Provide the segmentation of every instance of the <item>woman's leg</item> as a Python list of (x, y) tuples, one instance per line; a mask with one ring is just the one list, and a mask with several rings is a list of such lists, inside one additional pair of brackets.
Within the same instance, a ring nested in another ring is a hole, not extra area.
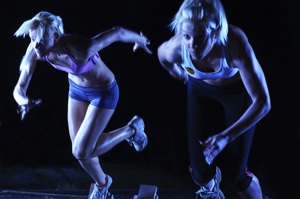
[(196, 195), (202, 198), (216, 198), (221, 199), (225, 198), (222, 192), (219, 188), (219, 186), (221, 179), (221, 172), (217, 167), (216, 169), (216, 164), (208, 165), (203, 154), (203, 147), (198, 141), (203, 141), (212, 135), (219, 131), (219, 120), (220, 120), (219, 116), (222, 115), (222, 109), (219, 103), (205, 96), (202, 92), (206, 90), (206, 88), (196, 84), (189, 79), (188, 83), (187, 108), (187, 135), (189, 151), (190, 161), (190, 170), (191, 176), (194, 181), (200, 188), (196, 193)]
[[(248, 159), (250, 152), (254, 135), (255, 130), (255, 126), (253, 126), (237, 138), (232, 142), (224, 149), (221, 161), (223, 163), (221, 168), (224, 176), (227, 180), (228, 183), (232, 185), (240, 196), (244, 199), (263, 199), (262, 191), (258, 181), (257, 177), (248, 170)], [(221, 96), (228, 126), (235, 122), (246, 110), (251, 104), (251, 100), (248, 94), (242, 85), (236, 84), (236, 88), (232, 87), (231, 91), (236, 93), (226, 92)], [(235, 92), (235, 90), (238, 91), (240, 90), (240, 92)]]
[(103, 109), (92, 106), (86, 103), (69, 98), (68, 111), (68, 119), (71, 141), (72, 139), (72, 150), (74, 155), (79, 161), (81, 165), (89, 174), (95, 181), (99, 185), (105, 184), (105, 178), (106, 176), (101, 167), (99, 161), (98, 156), (108, 151), (122, 141), (129, 138), (134, 134), (135, 130), (127, 125), (121, 128), (108, 133), (103, 133), (103, 131), (107, 125), (110, 119), (114, 112), (114, 109)]
[(237, 193), (244, 199), (263, 199), (263, 196), (261, 188), (259, 182), (258, 178), (253, 174), (252, 175), (252, 180), (249, 186), (245, 191), (239, 192)]

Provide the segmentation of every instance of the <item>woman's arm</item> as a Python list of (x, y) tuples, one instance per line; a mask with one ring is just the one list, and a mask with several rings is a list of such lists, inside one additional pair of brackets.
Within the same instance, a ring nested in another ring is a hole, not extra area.
[(134, 43), (133, 51), (135, 51), (139, 48), (143, 48), (147, 53), (152, 54), (152, 51), (147, 46), (151, 43), (150, 42), (146, 36), (145, 36), (141, 33), (139, 34), (130, 30), (120, 27), (116, 27), (109, 30), (99, 34), (92, 38), (88, 46), (88, 53), (92, 55), (93, 54), (116, 42), (133, 43)]
[(267, 84), (263, 70), (255, 55), (255, 54), (246, 36), (242, 30), (236, 27), (232, 27), (231, 30), (232, 30), (229, 34), (229, 50), (233, 59), (232, 62), (233, 66), (238, 68), (244, 85), (252, 100), (251, 104), (244, 114), (242, 115), (240, 119), (227, 129), (224, 133), (229, 135), (229, 141), (231, 141), (262, 119), (271, 109), (271, 104), (269, 92)]
[(180, 44), (179, 39), (175, 37), (174, 37), (169, 40), (161, 44), (158, 48), (157, 53), (159, 61), (163, 68), (168, 71), (171, 76), (175, 79), (186, 82), (188, 78), (188, 77), (187, 73), (183, 69), (180, 64), (181, 63)]
[(270, 97), (265, 77), (262, 69), (248, 40), (245, 34), (240, 29), (235, 27), (231, 27), (230, 30), (228, 40), (229, 44), (229, 51), (232, 59), (231, 65), (238, 68), (242, 80), (245, 87), (251, 98), (252, 102), (248, 109), (244, 113), (237, 121), (220, 133), (210, 137), (203, 142), (199, 143), (204, 146), (203, 152), (206, 158), (207, 163), (211, 164), (214, 159), (226, 146), (226, 145), (234, 140), (243, 133), (262, 119), (270, 111), (271, 107)]
[(20, 75), (17, 83), (14, 89), (13, 94), (14, 98), (19, 105), (26, 104), (28, 103), (28, 98), (26, 95), (27, 90), (34, 71), (37, 63), (37, 57), (31, 44), (30, 44), (27, 49), (26, 53), (23, 58), (20, 65)]
[(42, 101), (30, 100), (26, 94), (31, 79), (37, 63), (38, 59), (31, 44), (30, 44), (27, 49), (26, 53), (23, 58), (21, 62), (20, 69), (20, 75), (17, 83), (13, 91), (13, 96), (19, 106), (18, 111), (21, 115), (21, 119), (22, 121), (30, 109), (39, 104)]

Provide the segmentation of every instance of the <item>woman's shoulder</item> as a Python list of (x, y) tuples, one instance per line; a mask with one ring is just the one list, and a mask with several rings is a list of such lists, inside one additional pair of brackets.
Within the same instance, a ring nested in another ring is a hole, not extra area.
[(247, 37), (245, 33), (240, 27), (232, 25), (233, 24), (229, 24), (228, 29), (228, 39), (234, 41), (239, 42), (243, 42), (247, 41)]
[(177, 36), (173, 36), (168, 40), (162, 43), (159, 48), (160, 53), (166, 54), (165, 55), (165, 56), (168, 60), (172, 60), (181, 55), (181, 39)]
[(69, 44), (73, 44), (84, 43), (88, 41), (89, 40), (90, 40), (89, 38), (82, 36), (78, 34), (63, 34), (61, 37), (61, 39), (62, 41), (67, 43)]
[(181, 38), (179, 35), (175, 35), (168, 40), (163, 43), (165, 43), (167, 47), (175, 49), (178, 48), (180, 48), (182, 39)]
[(247, 54), (253, 50), (250, 49), (252, 49), (250, 44), (246, 35), (242, 29), (236, 26), (230, 25), (229, 28), (228, 36), (228, 40), (227, 44), (229, 51), (230, 54), (233, 59), (243, 59), (249, 55)]
[(90, 38), (86, 37), (76, 34), (64, 34), (61, 38), (63, 45), (67, 48), (73, 51), (75, 50), (78, 51), (84, 51), (88, 46), (90, 42)]

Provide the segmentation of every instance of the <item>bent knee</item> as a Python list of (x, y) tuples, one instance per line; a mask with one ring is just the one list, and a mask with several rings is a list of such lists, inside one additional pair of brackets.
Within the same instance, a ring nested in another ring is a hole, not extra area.
[(92, 153), (85, 149), (81, 147), (73, 147), (72, 149), (72, 153), (74, 157), (78, 160), (86, 160), (91, 158), (91, 155)]
[(190, 165), (189, 169), (189, 173), (190, 171), (191, 176), (194, 181), (198, 186), (202, 186), (206, 184), (215, 176), (215, 168), (212, 167), (208, 169), (204, 172), (202, 172), (202, 173), (197, 170), (194, 170)]
[(249, 172), (244, 174), (238, 178), (234, 179), (232, 184), (236, 191), (241, 192), (247, 189), (250, 185), (252, 181), (259, 180), (251, 173)]

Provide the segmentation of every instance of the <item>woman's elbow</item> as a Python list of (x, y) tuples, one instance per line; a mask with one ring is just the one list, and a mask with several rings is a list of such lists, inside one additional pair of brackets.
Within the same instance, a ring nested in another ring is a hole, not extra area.
[(261, 110), (263, 113), (263, 115), (267, 115), (270, 111), (272, 107), (271, 102), (271, 100), (269, 96), (268, 96), (263, 100), (261, 100)]
[(16, 85), (13, 90), (13, 97), (16, 98), (19, 94), (19, 89)]

